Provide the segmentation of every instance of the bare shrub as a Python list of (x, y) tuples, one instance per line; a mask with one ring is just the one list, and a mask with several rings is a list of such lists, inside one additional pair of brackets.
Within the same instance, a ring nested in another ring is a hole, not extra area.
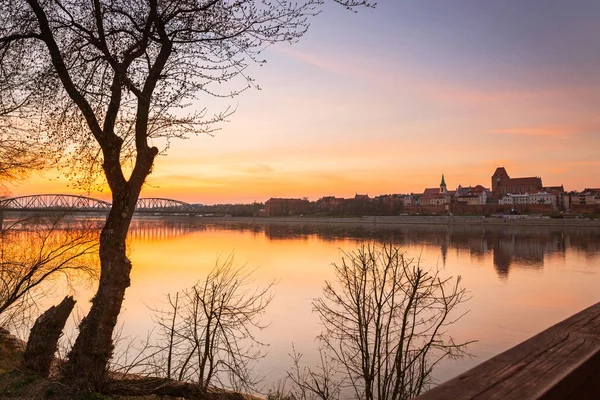
[(438, 269), (424, 270), (418, 260), (408, 259), (397, 247), (368, 245), (351, 252), (343, 253), (341, 263), (334, 264), (337, 282), (327, 282), (323, 290), (323, 296), (312, 303), (323, 325), (323, 330), (319, 338), (323, 347), (322, 360), (331, 364), (314, 371), (309, 368), (300, 373), (299, 358), (295, 359), (295, 372), (287, 374), (301, 391), (299, 399), (309, 398), (334, 399), (339, 392), (332, 390), (334, 381), (323, 375), (334, 370), (349, 390), (359, 399), (399, 400), (415, 397), (432, 383), (432, 371), (437, 363), (447, 357), (453, 358), (464, 355), (467, 343), (457, 343), (447, 335), (447, 327), (457, 321), (449, 315), (467, 299), (465, 289), (460, 287), (460, 276), (456, 280), (441, 277)]
[(260, 380), (252, 374), (252, 365), (264, 355), (263, 350), (264, 344), (257, 339), (256, 333), (267, 326), (261, 320), (266, 308), (272, 299), (271, 290), (273, 282), (262, 288), (254, 285), (253, 274), (254, 270), (233, 265), (233, 255), (221, 262), (219, 260), (203, 282), (199, 282), (192, 287), (167, 297), (168, 309), (157, 312), (156, 319), (159, 329), (158, 351), (154, 352), (155, 374), (166, 378), (197, 383), (201, 388), (206, 389), (217, 386), (239, 390), (250, 390)]
[[(341, 390), (344, 383), (344, 378), (339, 376), (332, 367), (332, 361), (328, 355), (323, 349), (319, 349), (319, 355), (320, 365), (312, 368), (301, 366), (302, 354), (296, 351), (295, 347), (292, 344), (292, 353), (289, 355), (293, 363), (292, 370), (287, 372), (287, 379), (273, 394), (269, 395), (274, 398), (301, 400), (336, 400), (340, 398)], [(292, 383), (289, 388), (285, 384), (287, 380)]]
[(17, 329), (27, 321), (30, 316), (39, 313), (37, 305), (44, 296), (51, 292), (52, 283), (61, 277), (69, 285), (76, 279), (81, 278), (88, 279), (97, 275), (98, 267), (97, 251), (99, 230), (95, 224), (86, 223), (76, 224), (72, 222), (66, 224), (62, 215), (51, 218), (31, 218), (15, 221), (0, 231), (0, 325)]

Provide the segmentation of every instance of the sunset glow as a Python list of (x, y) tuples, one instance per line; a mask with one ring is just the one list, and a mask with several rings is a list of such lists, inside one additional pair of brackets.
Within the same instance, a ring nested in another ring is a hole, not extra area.
[[(173, 142), (166, 157), (159, 157), (141, 197), (166, 197), (204, 204), (264, 201), (271, 197), (307, 197), (313, 201), (323, 196), (353, 197), (356, 193), (379, 194), (422, 192), (425, 187), (436, 187), (443, 172), (449, 189), (460, 185), (490, 185), (490, 178), (497, 166), (505, 166), (513, 176), (541, 176), (545, 185), (563, 185), (566, 191), (600, 186), (600, 118), (597, 108), (600, 103), (600, 3), (594, 0), (553, 3), (534, 1), (477, 2), (460, 0), (407, 2), (383, 1), (374, 9), (352, 13), (328, 4), (299, 43), (274, 45), (263, 52), (268, 64), (248, 68), (261, 90), (249, 90), (234, 99), (215, 99), (207, 96), (193, 108), (207, 107), (209, 116), (230, 105), (237, 110), (214, 136), (201, 136)], [(56, 170), (9, 187), (12, 195), (43, 193), (84, 193), (72, 187)], [(93, 197), (108, 198), (108, 190)]]

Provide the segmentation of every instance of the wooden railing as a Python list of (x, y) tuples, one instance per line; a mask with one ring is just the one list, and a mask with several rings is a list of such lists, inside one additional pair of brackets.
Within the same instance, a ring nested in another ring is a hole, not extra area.
[(600, 399), (600, 302), (537, 334), (524, 342), (500, 354), (472, 369), (418, 397), (419, 400), (446, 399), (542, 399), (546, 400), (563, 399)]

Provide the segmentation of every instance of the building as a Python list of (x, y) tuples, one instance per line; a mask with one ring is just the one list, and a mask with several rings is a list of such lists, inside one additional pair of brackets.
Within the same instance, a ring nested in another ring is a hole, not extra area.
[(600, 205), (600, 188), (586, 188), (583, 192), (579, 193), (578, 198), (578, 204), (595, 205)]
[(338, 198), (334, 196), (326, 196), (316, 201), (316, 208), (317, 212), (326, 213), (338, 214), (342, 212), (344, 204), (345, 198)]
[(489, 189), (487, 189), (481, 185), (477, 185), (474, 187), (471, 186), (467, 187), (463, 187), (459, 185), (456, 191), (455, 196), (455, 201), (458, 203), (462, 203), (468, 205), (483, 205), (487, 204), (487, 201)]
[(552, 205), (552, 210), (555, 211), (557, 210), (557, 197), (553, 194), (545, 192), (537, 192), (539, 193), (511, 194), (507, 194), (499, 199), (499, 204), (504, 205), (509, 205), (517, 207), (519, 206), (536, 205)]
[(580, 192), (575, 191), (562, 193), (562, 206), (564, 210), (576, 213), (592, 213), (596, 214), (600, 213), (600, 188), (587, 188)]
[(580, 192), (575, 192), (567, 193), (568, 201), (566, 201), (569, 206), (574, 205), (600, 205), (600, 188), (587, 188)]
[(421, 194), (416, 194), (410, 193), (412, 194), (408, 194), (400, 195), (400, 196), (402, 200), (403, 204), (404, 207), (417, 206), (420, 204), (420, 200)]
[(298, 215), (310, 213), (310, 203), (307, 199), (279, 198), (270, 198), (265, 204), (265, 216), (277, 216)]
[(443, 173), (439, 188), (426, 188), (423, 193), (420, 197), (419, 202), (421, 206), (449, 206), (452, 201), (452, 197), (455, 192), (453, 191), (448, 191)]
[(516, 194), (535, 193), (543, 190), (542, 181), (540, 177), (511, 178), (504, 167), (498, 167), (492, 176), (492, 194), (499, 197), (508, 194)]
[(404, 195), (398, 194), (389, 194), (383, 195), (376, 196), (371, 200), (372, 206), (372, 211), (377, 215), (394, 215), (403, 211), (404, 207)]
[(355, 194), (354, 198), (345, 199), (344, 204), (344, 213), (352, 215), (368, 215), (373, 212), (373, 204), (371, 200), (367, 194)]
[(559, 209), (564, 210), (569, 208), (565, 206), (564, 201), (564, 193), (565, 193), (563, 185), (559, 185), (561, 186), (552, 186), (544, 187), (541, 191), (546, 192), (552, 194), (556, 197), (556, 204), (558, 208)]

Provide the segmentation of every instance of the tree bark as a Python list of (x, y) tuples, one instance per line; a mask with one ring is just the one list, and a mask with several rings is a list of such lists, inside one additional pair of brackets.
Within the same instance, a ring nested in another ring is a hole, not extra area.
[(130, 286), (130, 273), (132, 266), (126, 255), (126, 239), (130, 223), (144, 182), (151, 170), (154, 159), (159, 150), (154, 147), (139, 150), (136, 159), (137, 175), (133, 175), (126, 181), (119, 163), (120, 147), (123, 140), (117, 139), (110, 144), (104, 154), (105, 160), (103, 166), (112, 194), (112, 206), (100, 236), (99, 257), (100, 255), (101, 272), (98, 290), (92, 301), (92, 306), (87, 316), (83, 318), (79, 328), (80, 332), (69, 354), (68, 360), (63, 369), (63, 377), (71, 382), (75, 381), (82, 386), (98, 391), (102, 390), (107, 378), (108, 365), (114, 349), (112, 335), (124, 298), (126, 288)]
[(62, 334), (65, 324), (75, 304), (73, 297), (67, 295), (58, 306), (53, 306), (41, 315), (36, 321), (30, 332), (30, 336), (27, 345), (23, 358), (23, 367), (30, 371), (46, 377), (49, 375), (51, 363), (53, 361), (59, 339)]
[(70, 353), (68, 361), (64, 367), (63, 374), (66, 379), (74, 380), (86, 385), (90, 389), (101, 390), (106, 378), (107, 366), (114, 350), (112, 335), (124, 298), (126, 288), (130, 286), (130, 279), (131, 263), (126, 255), (126, 238), (129, 226), (139, 194), (139, 190), (126, 190), (117, 193), (113, 191), (113, 204), (105, 225), (100, 236), (100, 253), (101, 273), (99, 285), (96, 295), (92, 300), (92, 306), (89, 313), (82, 321), (79, 328), (80, 332)]

